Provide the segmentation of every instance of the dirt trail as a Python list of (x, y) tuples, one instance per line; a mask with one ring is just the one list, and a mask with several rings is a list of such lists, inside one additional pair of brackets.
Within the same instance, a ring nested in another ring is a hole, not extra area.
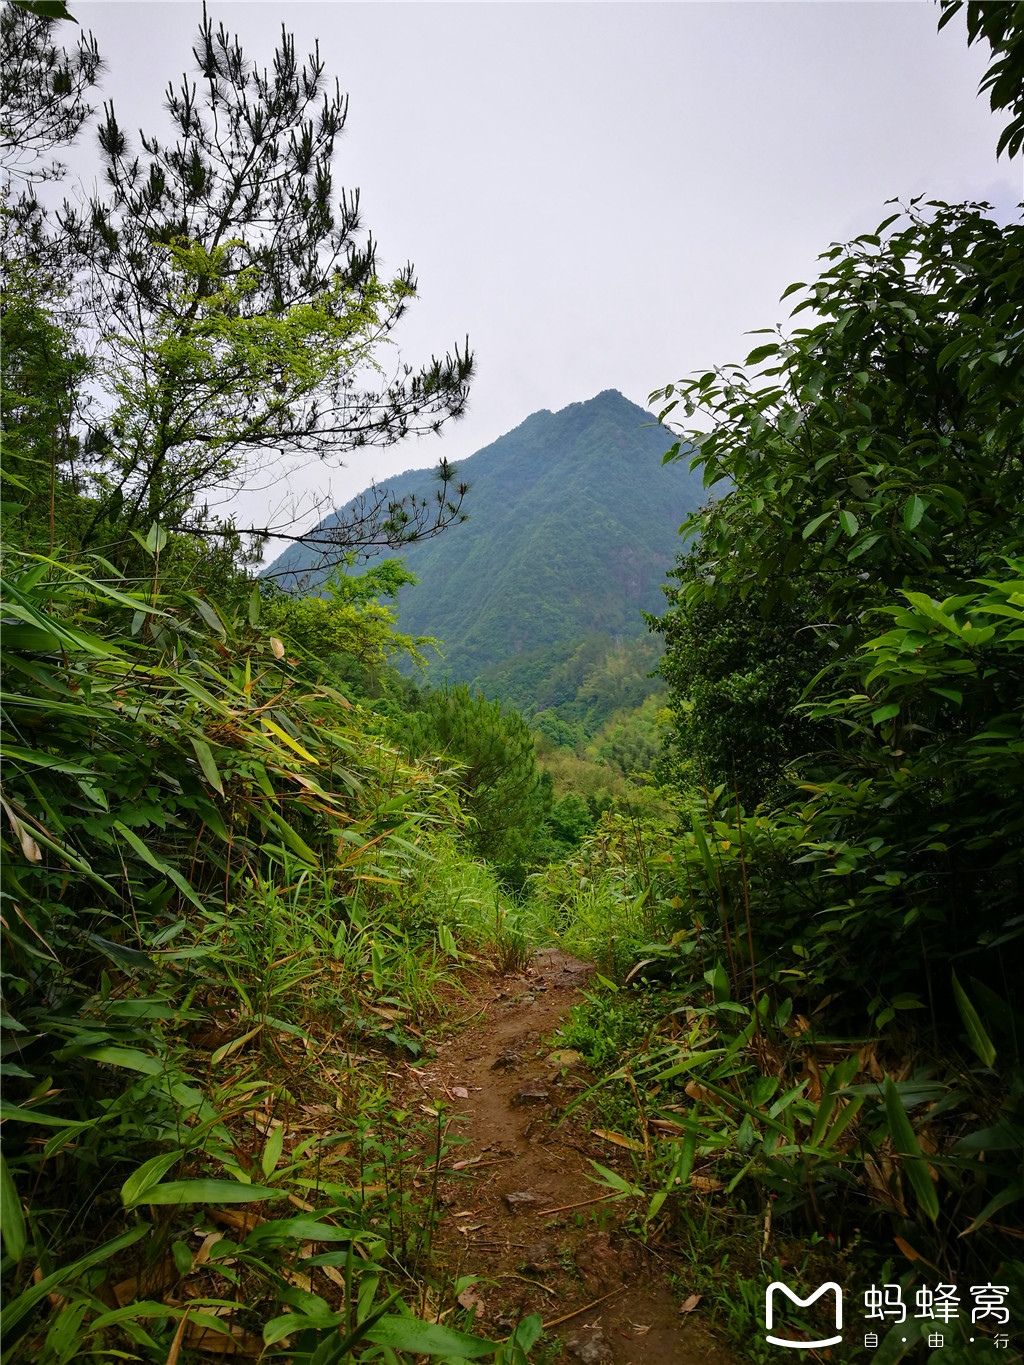
[(473, 1291), (480, 1331), (507, 1333), (518, 1317), (539, 1311), (547, 1324), (566, 1316), (567, 1320), (551, 1329), (563, 1340), (563, 1360), (584, 1365), (735, 1365), (734, 1359), (705, 1332), (700, 1309), (682, 1316), (665, 1280), (672, 1267), (626, 1234), (622, 1204), (592, 1201), (602, 1190), (586, 1178), (594, 1173), (588, 1157), (614, 1167), (622, 1152), (589, 1132), (581, 1114), (562, 1115), (568, 1105), (590, 1082), (577, 1054), (549, 1061), (553, 1049), (546, 1045), (593, 968), (554, 949), (537, 953), (526, 971), (481, 982), (476, 1015), (410, 1078), (421, 1103), (442, 1100), (464, 1118), (450, 1127), (468, 1140), (455, 1151), (438, 1186), (444, 1213), (434, 1253), (457, 1274), (482, 1277)]

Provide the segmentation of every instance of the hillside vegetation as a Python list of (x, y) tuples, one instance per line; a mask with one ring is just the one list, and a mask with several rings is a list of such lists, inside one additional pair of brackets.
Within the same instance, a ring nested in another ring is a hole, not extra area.
[[(459, 465), (458, 476), (469, 488), (462, 506), (469, 519), (438, 539), (403, 546), (403, 559), (418, 583), (403, 590), (397, 599), (404, 629), (416, 636), (431, 636), (443, 641), (443, 659), (432, 666), (429, 675), (488, 685), (516, 667), (522, 656), (553, 648), (573, 648), (586, 636), (630, 638), (645, 633), (641, 611), (657, 609), (663, 577), (675, 559), (679, 524), (700, 505), (700, 480), (681, 467), (662, 469), (662, 458), (671, 438), (646, 412), (611, 389), (586, 402), (573, 404), (557, 413), (540, 412)], [(276, 560), (266, 571), (284, 586), (299, 581), (312, 588), (322, 578), (314, 551), (292, 548)], [(389, 497), (430, 495), (430, 475), (422, 470), (388, 482)], [(518, 705), (530, 684), (513, 685)]]

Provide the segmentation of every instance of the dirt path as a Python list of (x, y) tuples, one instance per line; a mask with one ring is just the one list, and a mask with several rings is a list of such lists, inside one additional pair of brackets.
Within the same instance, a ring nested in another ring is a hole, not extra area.
[(576, 1053), (559, 1058), (546, 1044), (593, 969), (555, 949), (538, 952), (525, 972), (483, 981), (475, 1006), (479, 1011), (456, 1036), (439, 1046), (436, 1058), (414, 1071), (410, 1079), (422, 1103), (442, 1100), (465, 1119), (450, 1128), (466, 1137), (438, 1186), (444, 1213), (435, 1253), (456, 1274), (482, 1277), (462, 1302), (476, 1302), (479, 1329), (496, 1334), (509, 1331), (519, 1317), (538, 1311), (555, 1332), (563, 1341), (563, 1360), (590, 1365), (735, 1365), (734, 1359), (704, 1331), (700, 1310), (681, 1316), (665, 1275), (674, 1268), (626, 1233), (623, 1204), (591, 1201), (602, 1191), (586, 1177), (594, 1175), (588, 1157), (614, 1167), (622, 1152), (589, 1132), (581, 1113), (563, 1117), (565, 1108), (590, 1082)]

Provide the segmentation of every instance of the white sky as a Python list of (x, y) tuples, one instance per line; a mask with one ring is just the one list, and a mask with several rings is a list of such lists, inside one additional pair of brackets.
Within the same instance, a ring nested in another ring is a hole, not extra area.
[[(752, 344), (745, 332), (785, 319), (779, 296), (790, 281), (814, 278), (818, 251), (880, 223), (887, 198), (989, 199), (1006, 218), (1024, 194), (1020, 161), (994, 160), (999, 121), (976, 94), (988, 48), (967, 49), (962, 16), (937, 35), (938, 8), (928, 1), (699, 3), (263, 3), (235, 0), (210, 6), (261, 64), (269, 58), (282, 21), (295, 32), (300, 55), (318, 38), (327, 69), (350, 94), (350, 114), (337, 159), (337, 184), (361, 189), (364, 220), (377, 240), (384, 269), (414, 261), (422, 294), (397, 332), (403, 354), (416, 362), (469, 336), (479, 363), (469, 414), (443, 436), (358, 455), (342, 471), (319, 468), (291, 481), (290, 496), (330, 493), (336, 505), (392, 473), (470, 455), (541, 407), (555, 410), (612, 386), (643, 405), (650, 391), (697, 368), (743, 357)], [(71, 5), (83, 28), (93, 29), (108, 66), (102, 94), (113, 99), (124, 130), (167, 131), (160, 104), (166, 84), (193, 66), (190, 50), (201, 7), (190, 0), (96, 0)], [(241, 511), (256, 517), (270, 495), (253, 494)]]

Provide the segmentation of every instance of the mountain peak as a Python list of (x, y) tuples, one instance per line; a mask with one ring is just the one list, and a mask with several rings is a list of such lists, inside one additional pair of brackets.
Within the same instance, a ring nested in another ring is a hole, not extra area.
[[(553, 413), (542, 409), (484, 449), (459, 462), (459, 476), (470, 485), (464, 507), (470, 518), (433, 539), (411, 544), (401, 552), (419, 583), (402, 591), (398, 603), (402, 631), (441, 639), (446, 660), (436, 670), (466, 682), (514, 655), (596, 633), (635, 636), (646, 632), (642, 611), (657, 611), (662, 603), (661, 584), (679, 549), (678, 526), (704, 500), (701, 480), (678, 464), (662, 467), (662, 457), (673, 438), (643, 409), (612, 388)], [(388, 495), (394, 498), (431, 493), (430, 471), (416, 471), (388, 483)], [(268, 572), (308, 573), (312, 560), (308, 553), (292, 548)]]

